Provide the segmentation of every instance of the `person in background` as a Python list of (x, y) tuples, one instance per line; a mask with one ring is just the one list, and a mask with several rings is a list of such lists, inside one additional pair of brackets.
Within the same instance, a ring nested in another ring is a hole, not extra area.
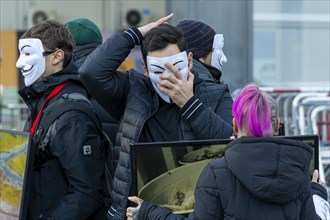
[(128, 220), (142, 219), (205, 219), (209, 220), (234, 219), (259, 220), (270, 219), (326, 219), (324, 214), (329, 207), (323, 204), (317, 207), (317, 213), (313, 203), (313, 197), (318, 196), (317, 201), (327, 201), (327, 195), (324, 187), (316, 183), (318, 176), (318, 172), (314, 170), (312, 184), (310, 180), (310, 164), (312, 156), (312, 149), (303, 142), (271, 136), (279, 129), (279, 120), (276, 114), (271, 113), (275, 102), (268, 94), (262, 91), (254, 84), (246, 85), (233, 103), (233, 126), (238, 138), (227, 145), (224, 157), (211, 161), (203, 170), (197, 182), (194, 195), (195, 199), (194, 211), (187, 217), (174, 214), (169, 210), (143, 200), (137, 197), (127, 198), (138, 205), (137, 207), (128, 207), (126, 214)]
[(227, 62), (227, 58), (223, 51), (224, 43), (224, 39), (223, 34), (217, 34), (213, 28), (206, 24), (200, 21), (194, 20), (183, 20), (178, 23), (176, 27), (182, 31), (188, 47), (187, 51), (192, 52), (194, 60), (194, 66), (192, 70), (193, 74), (194, 72), (205, 73), (201, 77), (207, 79), (211, 78), (216, 82), (222, 83), (221, 81), (222, 71), (223, 65)]
[[(94, 22), (89, 19), (85, 18), (78, 18), (70, 21), (64, 24), (64, 25), (71, 33), (76, 44), (76, 47), (74, 51), (73, 59), (78, 68), (85, 62), (86, 57), (100, 45), (102, 44), (103, 40), (102, 34), (99, 28)], [(90, 97), (89, 96), (89, 100), (92, 104), (100, 120), (101, 120), (103, 129), (110, 139), (113, 144), (118, 130), (119, 124), (118, 126), (118, 121), (113, 118), (94, 98)], [(110, 107), (109, 105), (104, 107)]]
[(103, 42), (103, 37), (101, 32), (99, 28), (94, 22), (87, 18), (76, 18), (65, 23), (64, 26), (69, 30), (72, 35), (74, 40), (75, 40), (76, 46), (73, 58), (78, 67), (80, 67), (84, 62), (87, 56)]
[(52, 20), (46, 20), (28, 29), (20, 38), (18, 46), (20, 55), (16, 65), (21, 71), (24, 78), (25, 87), (18, 92), (29, 108), (29, 117), (23, 130), (31, 133), (31, 157), (35, 157), (31, 177), (31, 186), (29, 190), (27, 219), (96, 219), (105, 218), (106, 210), (103, 206), (103, 191), (105, 154), (100, 133), (96, 125), (89, 116), (79, 111), (68, 111), (59, 116), (50, 126), (48, 131), (39, 126), (42, 121), (46, 120), (51, 111), (47, 110), (61, 101), (70, 94), (78, 93), (87, 97), (87, 92), (78, 78), (77, 69), (72, 60), (75, 44), (71, 34), (62, 24)]
[[(227, 138), (232, 135), (232, 119), (231, 108), (232, 100), (228, 92), (228, 88), (222, 84), (210, 83), (200, 79), (197, 73), (195, 75), (190, 72), (192, 65), (192, 53), (186, 53), (186, 44), (181, 32), (177, 28), (165, 23), (174, 15), (172, 14), (139, 28), (132, 28), (106, 41), (89, 55), (79, 71), (82, 81), (95, 98), (104, 106), (118, 105), (109, 112), (120, 121), (119, 131), (116, 138), (115, 147), (121, 151), (116, 169), (111, 196), (111, 206), (108, 212), (108, 218), (118, 220), (125, 219), (127, 200), (131, 185), (131, 154), (130, 149), (131, 143), (140, 142), (169, 141)], [(140, 73), (133, 69), (125, 72), (115, 71), (135, 46), (141, 44), (144, 74)], [(151, 159), (147, 155), (145, 159)]]

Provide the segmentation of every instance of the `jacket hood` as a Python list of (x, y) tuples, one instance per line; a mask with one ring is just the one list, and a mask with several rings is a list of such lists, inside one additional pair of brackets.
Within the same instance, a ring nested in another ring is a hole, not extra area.
[(191, 70), (194, 75), (197, 76), (195, 80), (197, 82), (201, 81), (216, 82), (220, 82), (221, 75), (222, 75), (221, 71), (217, 69), (212, 66), (205, 64), (195, 59), (193, 59), (193, 66), (192, 70)]
[(241, 184), (245, 186), (247, 190), (257, 198), (266, 202), (279, 203), (284, 203), (296, 199), (306, 193), (310, 192), (310, 165), (312, 154), (312, 149), (307, 145), (299, 141), (279, 138), (277, 137), (257, 138), (253, 137), (243, 137), (234, 141), (229, 144), (225, 153), (225, 161), (232, 174), (237, 177)]
[(24, 100), (27, 97), (31, 98), (35, 97), (39, 97), (51, 90), (56, 86), (67, 81), (75, 81), (80, 83), (80, 80), (79, 80), (77, 67), (73, 61), (72, 61), (60, 71), (58, 72), (43, 78), (42, 81), (33, 83), (31, 86), (22, 88), (19, 92), (19, 93)]
[(84, 62), (89, 54), (99, 46), (99, 44), (97, 43), (93, 43), (91, 44), (76, 46), (74, 53), (74, 60), (78, 67), (80, 67)]

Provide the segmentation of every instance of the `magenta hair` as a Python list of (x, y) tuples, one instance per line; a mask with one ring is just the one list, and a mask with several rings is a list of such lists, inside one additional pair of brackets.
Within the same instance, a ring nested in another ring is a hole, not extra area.
[(233, 104), (232, 111), (233, 115), (237, 122), (239, 129), (242, 130), (242, 127), (247, 130), (247, 136), (252, 136), (259, 137), (270, 136), (272, 133), (272, 125), (271, 121), (272, 113), (272, 104), (271, 97), (266, 93), (262, 91), (254, 84), (250, 84), (245, 86), (235, 100)]

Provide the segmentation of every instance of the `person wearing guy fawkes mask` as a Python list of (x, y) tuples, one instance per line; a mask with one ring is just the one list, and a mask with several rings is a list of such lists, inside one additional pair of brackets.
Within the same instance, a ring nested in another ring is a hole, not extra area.
[[(187, 52), (186, 43), (180, 30), (166, 23), (174, 14), (171, 14), (147, 25), (137, 28), (132, 28), (106, 41), (89, 55), (79, 71), (81, 79), (92, 95), (104, 106), (118, 106), (109, 110), (112, 116), (120, 121), (119, 131), (116, 138), (115, 147), (120, 152), (116, 169), (111, 197), (111, 206), (108, 211), (108, 219), (120, 220), (125, 218), (125, 211), (131, 185), (131, 176), (130, 143), (139, 142), (172, 141), (229, 138), (232, 133), (232, 118), (231, 109), (232, 101), (227, 87), (222, 84), (204, 81), (190, 71), (192, 67), (192, 53)], [(142, 64), (144, 71), (144, 75), (133, 69), (123, 72), (115, 71), (125, 59), (133, 48), (140, 43), (143, 60)], [(153, 155), (144, 155), (144, 158), (149, 159)], [(161, 164), (162, 160), (158, 160), (156, 164)]]
[(193, 73), (198, 72), (200, 77), (205, 80), (209, 80), (222, 83), (221, 81), (222, 71), (223, 65), (227, 62), (227, 58), (223, 52), (224, 42), (224, 38), (223, 34), (217, 34), (213, 28), (206, 24), (200, 21), (194, 20), (183, 20), (178, 23), (177, 27), (182, 31), (185, 39), (187, 43), (188, 51), (193, 53), (194, 65), (192, 71)]
[(52, 114), (51, 107), (62, 101), (64, 108), (68, 102), (64, 102), (64, 96), (68, 99), (70, 94), (77, 93), (86, 97), (88, 93), (78, 78), (78, 70), (72, 61), (75, 44), (71, 35), (64, 25), (52, 20), (46, 20), (32, 27), (23, 34), (19, 40), (18, 47), (20, 54), (15, 66), (20, 69), (24, 79), (25, 87), (19, 90), (20, 95), (29, 108), (29, 117), (23, 130), (31, 134), (30, 155), (34, 158), (33, 165), (29, 179), (31, 183), (28, 189), (29, 195), (24, 205), (27, 209), (27, 216), (19, 216), (26, 219), (104, 219), (106, 214), (102, 199), (103, 193), (105, 154), (100, 134), (95, 124), (89, 116), (79, 111), (73, 110), (62, 113), (46, 130), (39, 124), (45, 121)]

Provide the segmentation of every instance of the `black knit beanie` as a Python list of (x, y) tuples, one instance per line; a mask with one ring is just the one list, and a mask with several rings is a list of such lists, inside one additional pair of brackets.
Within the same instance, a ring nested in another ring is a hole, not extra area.
[(213, 28), (202, 22), (194, 20), (181, 20), (177, 26), (177, 28), (181, 30), (187, 43), (188, 48), (188, 52), (192, 52), (195, 59), (198, 59), (205, 56), (210, 52), (212, 51), (213, 41), (214, 37), (216, 33)]

